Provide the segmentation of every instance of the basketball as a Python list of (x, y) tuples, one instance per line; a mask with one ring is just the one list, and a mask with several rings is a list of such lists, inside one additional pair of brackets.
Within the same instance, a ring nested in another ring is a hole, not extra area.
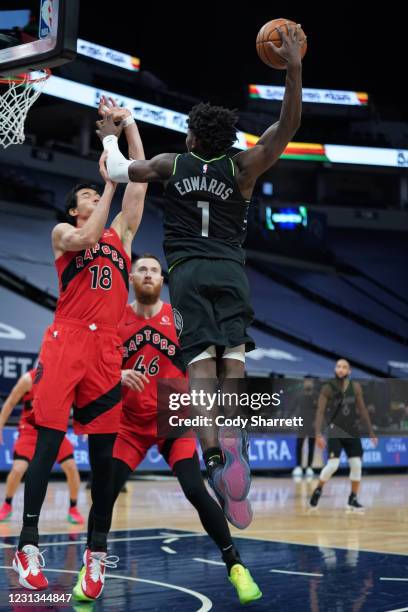
[[(263, 25), (258, 34), (256, 40), (256, 46), (257, 52), (261, 60), (270, 67), (281, 70), (286, 69), (286, 64), (282, 58), (277, 54), (271, 46), (266, 43), (271, 42), (277, 47), (281, 47), (282, 43), (277, 27), (282, 27), (287, 33), (287, 28), (286, 24), (296, 26), (296, 23), (290, 20), (282, 18), (278, 18), (270, 21)], [(301, 51), (301, 58), (303, 59), (307, 49), (307, 43), (305, 39)], [(302, 36), (305, 37), (305, 33), (302, 29), (301, 32)]]

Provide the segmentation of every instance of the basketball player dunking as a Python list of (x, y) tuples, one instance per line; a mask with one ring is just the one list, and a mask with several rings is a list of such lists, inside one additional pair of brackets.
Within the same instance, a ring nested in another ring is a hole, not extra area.
[[(127, 303), (131, 253), (131, 244), (142, 215), (146, 186), (141, 184), (125, 191), (121, 211), (109, 228), (105, 229), (116, 185), (107, 177), (103, 155), (100, 161), (100, 170), (106, 184), (102, 196), (92, 184), (79, 184), (68, 194), (66, 210), (68, 223), (59, 223), (52, 232), (52, 243), (59, 280), (59, 296), (54, 323), (46, 331), (41, 349), (34, 393), (33, 414), (38, 433), (35, 455), (26, 473), (23, 525), (13, 567), (18, 572), (20, 585), (33, 590), (47, 588), (48, 582), (42, 571), (44, 560), (38, 548), (38, 523), (51, 469), (66, 431), (70, 410), (73, 404), (74, 432), (88, 434), (92, 483), (91, 492), (94, 509), (93, 518), (94, 526), (92, 539), (84, 554), (83, 592), (91, 599), (99, 597), (104, 585), (105, 567), (115, 562), (107, 558), (106, 525), (110, 518), (103, 514), (105, 499), (109, 492), (113, 442), (119, 426), (121, 409), (121, 379), (122, 345), (118, 332), (118, 324), (122, 317)], [(136, 159), (144, 158), (143, 149), (134, 120), (130, 117), (123, 123), (129, 143), (129, 154)]]
[[(237, 113), (226, 109), (202, 103), (192, 109), (188, 117), (187, 154), (161, 154), (148, 161), (129, 161), (120, 153), (117, 140), (117, 130), (111, 116), (98, 123), (98, 133), (108, 154), (107, 167), (111, 179), (120, 182), (164, 182), (167, 202), (164, 211), (164, 249), (169, 269), (169, 289), (184, 360), (187, 366), (191, 387), (202, 384), (204, 378), (216, 387), (226, 379), (243, 378), (245, 370), (245, 352), (254, 349), (254, 342), (246, 331), (253, 317), (244, 265), (245, 256), (242, 244), (245, 237), (249, 203), (257, 179), (276, 162), (299, 127), (301, 115), (301, 48), (304, 40), (299, 26), (288, 26), (288, 33), (281, 29), (282, 46), (273, 48), (286, 64), (286, 87), (279, 121), (267, 129), (254, 147), (231, 157), (227, 154), (236, 140)], [(217, 432), (217, 426), (203, 428), (198, 432), (210, 481), (221, 503), (228, 497), (230, 510), (235, 503), (235, 516), (240, 515), (240, 522), (249, 524), (252, 515), (247, 496), (250, 484), (246, 436), (241, 430)], [(208, 414), (204, 405), (201, 410)]]
[[(160, 300), (163, 279), (160, 261), (153, 255), (144, 254), (133, 263), (131, 280), (135, 294), (135, 301), (127, 305), (125, 314), (119, 326), (119, 331), (124, 347), (124, 358), (122, 374), (122, 390), (123, 408), (120, 425), (113, 451), (114, 496), (110, 503), (109, 513), (113, 512), (113, 506), (122, 486), (144, 458), (149, 450), (155, 443), (176, 477), (185, 495), (198, 512), (203, 527), (218, 547), (227, 568), (229, 579), (236, 589), (241, 603), (248, 603), (260, 598), (262, 594), (253, 580), (249, 571), (242, 563), (239, 553), (233, 544), (227, 522), (219, 505), (208, 493), (203, 480), (197, 455), (195, 436), (192, 432), (174, 439), (161, 438), (158, 434), (157, 411), (157, 383), (159, 379), (176, 379), (185, 378), (185, 370), (181, 357), (171, 305)], [(92, 510), (89, 525), (88, 542), (92, 542)], [(73, 591), (76, 598), (82, 599), (78, 584)]]

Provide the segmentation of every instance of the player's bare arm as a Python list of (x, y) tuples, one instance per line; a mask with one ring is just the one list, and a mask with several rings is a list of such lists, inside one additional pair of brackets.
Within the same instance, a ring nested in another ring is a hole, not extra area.
[[(147, 187), (147, 183), (134, 183), (132, 182), (127, 185), (122, 202), (122, 210), (114, 219), (111, 226), (118, 234), (127, 253), (131, 259), (131, 248), (132, 242), (140, 224), (144, 208), (144, 204)], [(99, 114), (104, 118), (111, 116), (114, 122), (121, 122), (127, 140), (129, 155), (130, 159), (140, 160), (144, 160), (145, 158), (143, 145), (137, 125), (134, 120), (129, 109), (119, 107), (113, 99), (102, 96), (100, 102), (98, 110)], [(105, 166), (102, 170), (105, 181), (110, 180)]]
[(149, 160), (141, 160), (133, 161), (125, 158), (118, 148), (118, 139), (121, 130), (114, 122), (112, 116), (107, 116), (106, 118), (96, 123), (98, 129), (96, 132), (103, 143), (104, 148), (108, 154), (106, 163), (108, 174), (111, 180), (120, 183), (127, 183), (130, 181), (139, 183), (150, 182), (166, 182), (170, 177), (173, 171), (174, 161), (176, 157), (176, 153), (166, 153), (158, 155)]
[(302, 103), (302, 79), (301, 50), (305, 40), (300, 25), (295, 26), (287, 26), (288, 34), (282, 28), (278, 28), (282, 42), (282, 46), (278, 48), (271, 42), (267, 43), (273, 46), (274, 50), (286, 63), (286, 78), (284, 99), (283, 99), (279, 121), (268, 128), (260, 138), (253, 148), (239, 153), (233, 157), (237, 170), (236, 177), (242, 194), (245, 198), (250, 199), (257, 178), (273, 165), (280, 157), (300, 126)]
[(326, 442), (322, 434), (322, 428), (326, 409), (329, 397), (328, 394), (328, 390), (325, 385), (319, 394), (318, 403), (316, 414), (315, 427), (315, 433), (316, 443), (320, 449), (324, 449), (326, 445)]
[(374, 431), (369, 413), (364, 401), (364, 399), (361, 385), (357, 382), (352, 383), (354, 387), (354, 391), (356, 398), (356, 404), (361, 417), (364, 422), (365, 422), (369, 436), (376, 447), (378, 440)]
[(63, 223), (56, 225), (52, 232), (52, 244), (55, 258), (60, 257), (65, 251), (77, 251), (86, 248), (90, 248), (96, 244), (100, 238), (105, 228), (109, 213), (111, 204), (116, 188), (116, 184), (106, 177), (105, 164), (106, 153), (103, 153), (98, 164), (103, 177), (105, 172), (106, 180), (104, 191), (95, 209), (85, 223), (80, 227), (74, 227), (68, 223)]
[(2, 431), (10, 416), (15, 406), (18, 404), (22, 397), (32, 389), (32, 380), (30, 374), (26, 373), (21, 377), (13, 388), (3, 405), (0, 414), (0, 444), (3, 444)]

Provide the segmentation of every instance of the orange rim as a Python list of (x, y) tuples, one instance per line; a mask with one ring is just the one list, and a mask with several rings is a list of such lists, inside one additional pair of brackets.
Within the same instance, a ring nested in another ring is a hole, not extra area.
[[(45, 80), (49, 78), (52, 74), (50, 68), (41, 69), (42, 76), (35, 78), (30, 78), (34, 71), (13, 76), (7, 77), (0, 77), (0, 83), (5, 84), (13, 83), (17, 84), (26, 83), (37, 83)], [(40, 72), (39, 70), (34, 72)]]

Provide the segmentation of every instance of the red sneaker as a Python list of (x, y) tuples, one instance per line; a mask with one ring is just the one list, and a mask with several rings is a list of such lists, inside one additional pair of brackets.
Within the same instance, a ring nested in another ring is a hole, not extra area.
[(103, 591), (105, 578), (105, 568), (116, 568), (120, 557), (114, 556), (110, 556), (108, 557), (106, 552), (96, 552), (86, 548), (84, 555), (84, 563), (85, 571), (81, 583), (81, 587), (83, 595), (90, 599), (97, 599)]
[(25, 545), (21, 551), (17, 550), (13, 560), (13, 568), (19, 575), (19, 583), (24, 587), (31, 590), (45, 590), (48, 586), (48, 580), (43, 574), (41, 570), (45, 565), (43, 555), (35, 545)]
[(0, 509), (0, 522), (7, 520), (11, 515), (12, 513), (12, 506), (6, 502), (4, 502)]
[(76, 506), (70, 508), (67, 516), (67, 520), (71, 523), (76, 524), (84, 524), (85, 521), (84, 518), (78, 510)]

